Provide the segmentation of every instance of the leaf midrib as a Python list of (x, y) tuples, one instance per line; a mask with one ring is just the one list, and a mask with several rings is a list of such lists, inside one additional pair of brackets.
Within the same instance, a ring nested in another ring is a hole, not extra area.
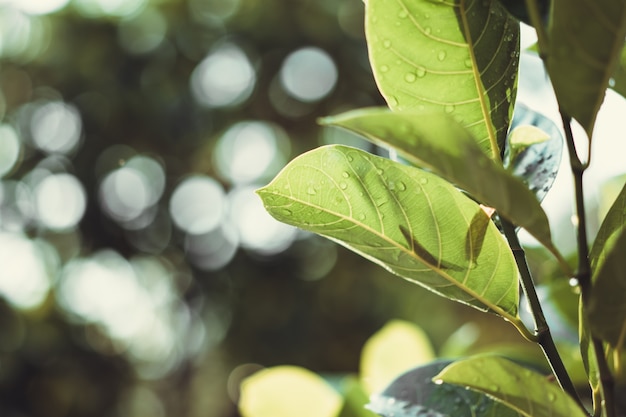
[[(286, 198), (298, 204), (322, 211), (337, 217), (342, 220), (348, 221), (385, 241), (393, 248), (395, 248), (426, 265), (442, 277), (478, 301), (506, 319), (515, 323), (518, 319), (491, 302), (469, 288), (461, 285), (461, 282), (456, 280), (439, 267), (431, 264), (423, 259), (414, 252), (403, 246), (394, 240), (352, 217), (330, 210), (325, 207), (313, 204), (295, 197), (269, 191), (264, 191), (276, 196)], [(468, 275), (472, 273), (467, 267)]]
[(478, 70), (477, 60), (475, 54), (475, 45), (471, 36), (466, 10), (466, 0), (461, 0), (458, 6), (461, 10), (461, 16), (463, 24), (463, 28), (462, 28), (468, 47), (469, 52), (473, 65), (472, 64), (473, 77), (475, 84), (481, 109), (483, 116), (483, 120), (486, 126), (492, 151), (492, 158), (496, 161), (500, 161), (500, 153), (496, 135), (494, 128), (490, 120), (488, 105), (485, 100), (485, 92), (481, 82), (480, 73)]

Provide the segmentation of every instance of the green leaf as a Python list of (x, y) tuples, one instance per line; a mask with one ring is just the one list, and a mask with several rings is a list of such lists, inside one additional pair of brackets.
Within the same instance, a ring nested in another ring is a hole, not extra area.
[(378, 392), (399, 375), (409, 369), (431, 361), (435, 358), (434, 350), (430, 341), (422, 329), (412, 323), (398, 320), (392, 320), (370, 338), (365, 344), (361, 353), (360, 368), (360, 374), (364, 386), (369, 393)]
[(376, 81), (391, 110), (429, 110), (449, 114), (469, 129), (485, 153), (498, 160), (505, 140), (516, 94), (517, 70), (519, 58), (519, 24), (505, 10), (499, 2), (494, 0), (443, 0), (439, 1), (417, 0), (367, 0), (366, 5), (366, 35), (371, 63)]
[(332, 144), (298, 156), (267, 186), (258, 190), (268, 212), (278, 220), (325, 236), (338, 242), (400, 276), (417, 283), (445, 297), (465, 303), (484, 311), (490, 310), (517, 324), (518, 295), (517, 272), (512, 253), (498, 230), (479, 206), (451, 185), (433, 174), (352, 148)]
[(468, 192), (483, 203), (496, 209), (500, 215), (509, 219), (515, 224), (524, 228), (547, 247), (555, 250), (552, 243), (548, 219), (535, 196), (522, 181), (488, 158), (480, 149), (472, 138), (470, 132), (447, 115), (439, 113), (427, 114), (419, 112), (391, 112), (385, 109), (373, 108), (352, 111), (336, 116), (323, 119), (324, 123), (340, 126), (362, 135), (374, 143), (390, 145), (398, 150), (408, 161), (430, 169)]
[(551, 187), (557, 175), (561, 160), (564, 142), (561, 132), (551, 120), (521, 103), (517, 103), (515, 109), (511, 130), (505, 147), (504, 164), (508, 171), (522, 180), (535, 195), (539, 201), (543, 199)]
[[(584, 313), (582, 298), (579, 302), (579, 315), (580, 319), (579, 328), (580, 350), (583, 363), (588, 379), (588, 383), (592, 391), (593, 403), (594, 408), (601, 408), (602, 388), (599, 371), (599, 365), (597, 360), (598, 354), (603, 355), (603, 352), (596, 352), (594, 344), (592, 342), (592, 336), (589, 332), (590, 326), (587, 317)], [(594, 413), (594, 415), (600, 415), (595, 413)]]
[(626, 36), (626, 2), (613, 0), (554, 0), (549, 38), (549, 49), (547, 53), (547, 68), (562, 111), (576, 119), (591, 137), (597, 113), (602, 103), (610, 78), (613, 74)]
[(342, 404), (342, 398), (335, 390), (318, 375), (303, 368), (292, 366), (279, 366), (260, 371), (245, 379), (241, 386), (241, 397), (239, 401), (239, 408), (243, 417), (291, 417), (295, 416), (308, 417), (335, 417), (340, 412)]
[(369, 396), (365, 391), (358, 377), (350, 375), (345, 377), (341, 385), (341, 392), (343, 393), (344, 401), (343, 406), (337, 417), (377, 417), (377, 415), (365, 407), (369, 401)]
[(433, 377), (448, 365), (451, 361), (438, 361), (414, 369), (397, 378), (393, 383), (380, 394), (372, 397), (369, 408), (384, 417), (404, 417), (427, 416), (454, 417), (464, 416), (481, 417), (519, 417), (518, 413), (483, 394), (467, 390), (465, 388), (447, 384), (436, 384), (432, 382)]
[(626, 305), (624, 299), (626, 284), (626, 275), (624, 271), (626, 267), (626, 259), (624, 255), (626, 251), (626, 186), (624, 186), (609, 210), (600, 228), (590, 252), (590, 260), (592, 271), (592, 291), (587, 305), (589, 322), (592, 329), (592, 333), (606, 341), (615, 348), (622, 350), (626, 336)]
[(587, 417), (586, 413), (577, 406), (576, 402), (557, 385), (551, 382), (543, 375), (503, 358), (495, 356), (480, 356), (452, 363), (435, 377), (435, 381), (442, 381), (446, 383), (461, 385), (490, 396), (527, 417)]

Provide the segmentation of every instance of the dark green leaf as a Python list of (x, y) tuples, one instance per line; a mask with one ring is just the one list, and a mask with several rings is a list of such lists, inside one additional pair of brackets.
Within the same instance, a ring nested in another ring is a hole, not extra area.
[(366, 33), (373, 72), (381, 92), (392, 110), (426, 110), (450, 114), (470, 130), (484, 152), (495, 159), (499, 159), (508, 128), (516, 93), (517, 68), (519, 57), (519, 26), (497, 0), (442, 1), (368, 0), (366, 4)]
[(547, 67), (562, 111), (576, 119), (591, 137), (597, 113), (603, 101), (606, 89), (615, 69), (626, 35), (626, 2), (619, 0), (554, 0), (549, 36), (549, 51), (547, 51)]
[(431, 381), (438, 373), (448, 365), (451, 361), (439, 361), (431, 364), (416, 368), (400, 376), (384, 391), (380, 395), (374, 396), (368, 407), (383, 417), (406, 417), (425, 416), (448, 417), (519, 417), (518, 413), (483, 394), (467, 390), (462, 387), (446, 384), (436, 384)]
[(447, 182), (423, 170), (371, 155), (357, 149), (332, 144), (304, 154), (294, 160), (267, 186), (258, 191), (269, 213), (280, 221), (314, 232), (332, 239), (399, 275), (448, 298), (463, 302), (482, 310), (490, 310), (517, 324), (518, 295), (517, 272), (512, 254), (506, 242), (492, 222), (485, 222), (481, 216), (488, 217), (478, 205)]
[(449, 383), (464, 386), (490, 396), (527, 417), (586, 417), (587, 413), (580, 409), (574, 400), (557, 385), (549, 380), (543, 375), (501, 357), (493, 356), (480, 356), (452, 363), (434, 378)]

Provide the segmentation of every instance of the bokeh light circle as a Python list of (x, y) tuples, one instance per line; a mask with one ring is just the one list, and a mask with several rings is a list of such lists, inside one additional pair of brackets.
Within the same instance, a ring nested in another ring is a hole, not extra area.
[(210, 177), (197, 175), (183, 180), (176, 188), (172, 194), (169, 207), (171, 216), (178, 228), (188, 233), (195, 234), (200, 234), (209, 233), (218, 226), (223, 219), (225, 212), (225, 193), (223, 187), (217, 181)]
[(260, 198), (254, 193), (257, 187), (247, 186), (234, 189), (229, 194), (231, 220), (237, 226), (242, 247), (262, 255), (276, 255), (289, 247), (296, 237), (297, 229), (284, 223), (278, 221), (268, 214), (263, 205)]
[(314, 47), (305, 47), (292, 52), (285, 60), (280, 70), (280, 79), (283, 86), (290, 95), (295, 98), (304, 102), (318, 101), (326, 96), (332, 91), (336, 84), (338, 76), (338, 71), (336, 65), (330, 55), (320, 48)]
[(148, 8), (140, 14), (133, 18), (122, 21), (118, 28), (118, 38), (121, 45), (125, 50), (132, 54), (145, 54), (154, 50), (162, 43), (165, 38), (167, 27), (167, 20), (160, 12), (153, 8)]
[(254, 88), (256, 80), (256, 73), (248, 57), (240, 47), (231, 43), (226, 43), (213, 50), (194, 70), (191, 77), (191, 90), (198, 103), (208, 107), (218, 107), (235, 106), (248, 99)]
[(0, 124), (0, 178), (11, 172), (18, 162), (21, 152), (21, 142), (14, 128), (6, 124)]
[(33, 113), (30, 124), (31, 134), (35, 145), (44, 152), (51, 153), (60, 153), (65, 154), (73, 150), (76, 146), (80, 138), (82, 128), (82, 124), (79, 112), (75, 107), (58, 101), (52, 101), (44, 104), (38, 107)]
[(284, 131), (280, 128), (270, 123), (254, 121), (246, 121), (234, 124), (224, 133), (217, 144), (213, 159), (216, 167), (221, 176), (234, 184), (241, 185), (257, 182), (269, 176), (273, 176), (286, 163), (286, 156), (289, 152), (290, 143)]
[(86, 208), (86, 193), (81, 183), (75, 176), (65, 173), (61, 173), (48, 176), (41, 181), (34, 189), (35, 210), (39, 221), (41, 225), (49, 229), (60, 231), (70, 229), (76, 226), (83, 216)]
[(35, 308), (43, 302), (50, 289), (50, 274), (46, 266), (45, 259), (50, 257), (42, 243), (29, 240), (26, 236), (19, 234), (4, 233), (0, 232), (0, 265), (2, 265), (2, 272), (0, 276), (0, 294), (16, 307), (26, 309)]

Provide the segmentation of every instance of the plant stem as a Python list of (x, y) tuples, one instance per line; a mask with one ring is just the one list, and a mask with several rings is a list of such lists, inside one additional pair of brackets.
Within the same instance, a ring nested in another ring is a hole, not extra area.
[(502, 226), (505, 235), (513, 252), (521, 277), (520, 281), (522, 289), (528, 301), (535, 328), (534, 332), (537, 342), (540, 346), (550, 366), (555, 377), (562, 389), (570, 395), (579, 405), (584, 411), (584, 408), (573, 383), (564, 365), (553, 339), (542, 309), (529, 268), (524, 251), (517, 236), (514, 225), (506, 219), (502, 219)]
[[(583, 175), (588, 165), (588, 161), (583, 163), (576, 150), (571, 127), (571, 118), (561, 111), (561, 115), (569, 156), (570, 165), (574, 179), (574, 185), (576, 205), (576, 215), (578, 219), (577, 235), (578, 257), (578, 270), (576, 276), (581, 290), (582, 308), (582, 314), (586, 314), (588, 302), (591, 292), (591, 270), (587, 237), (585, 207), (583, 188)], [(598, 371), (598, 376), (604, 401), (603, 407), (607, 417), (615, 417), (614, 397), (613, 393), (614, 387), (614, 381), (604, 354), (604, 347), (602, 341), (594, 336), (591, 332), (586, 332), (590, 335)], [(583, 320), (583, 323), (587, 324), (589, 320)]]

